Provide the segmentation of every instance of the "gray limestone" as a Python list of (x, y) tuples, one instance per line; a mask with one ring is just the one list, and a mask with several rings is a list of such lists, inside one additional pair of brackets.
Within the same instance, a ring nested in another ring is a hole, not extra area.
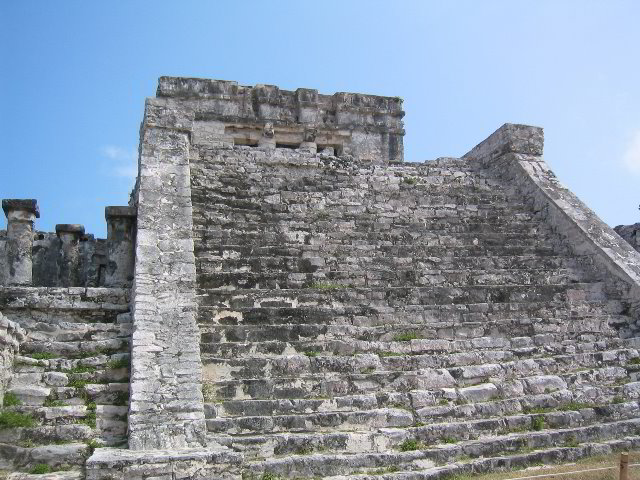
[[(57, 234), (31, 231), (31, 250), (24, 235), (18, 264), (32, 258), (32, 276), (28, 285), (8, 285), (7, 272), (1, 276), (0, 310), (24, 331), (7, 341), (0, 359), (0, 385), (21, 402), (8, 408), (33, 416), (34, 425), (0, 431), (0, 463), (22, 471), (11, 478), (31, 478), (26, 471), (36, 462), (72, 468), (51, 478), (92, 480), (318, 478), (434, 479), (543, 462), (566, 461), (640, 446), (640, 351), (638, 308), (640, 256), (555, 179), (543, 160), (543, 129), (507, 123), (462, 158), (444, 158), (418, 163), (403, 163), (401, 99), (349, 93), (324, 95), (308, 88), (289, 92), (270, 85), (243, 86), (226, 81), (161, 77), (156, 98), (147, 99), (141, 133), (139, 174), (129, 207), (106, 207), (107, 240), (95, 239), (76, 226), (59, 226)], [(5, 253), (16, 232), (0, 232), (0, 250)], [(6, 272), (7, 253), (0, 262)]]

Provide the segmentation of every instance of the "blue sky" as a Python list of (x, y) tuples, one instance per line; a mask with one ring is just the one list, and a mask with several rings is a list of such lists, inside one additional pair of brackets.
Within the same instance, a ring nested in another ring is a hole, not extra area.
[(241, 2), (169, 1), (22, 1), (0, 2), (0, 142), (0, 198), (38, 198), (42, 214), (36, 228), (51, 231), (57, 223), (83, 223), (88, 231), (104, 237), (104, 206), (126, 204), (132, 186), (139, 129), (145, 97), (155, 95), (157, 78), (162, 75), (191, 76), (235, 80), (242, 84), (268, 83), (288, 90), (306, 86), (327, 93), (348, 91), (397, 96), (405, 98), (405, 158), (411, 162), (463, 154), (506, 121), (545, 127), (545, 158), (560, 179), (611, 225), (638, 222), (640, 166), (640, 1), (393, 1), (245, 1)]

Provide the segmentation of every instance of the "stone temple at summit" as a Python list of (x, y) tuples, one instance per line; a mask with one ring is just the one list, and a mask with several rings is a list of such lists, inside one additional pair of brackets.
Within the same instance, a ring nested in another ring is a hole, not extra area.
[(54, 232), (39, 232), (37, 199), (3, 199), (7, 227), (0, 234), (0, 468), (12, 480), (398, 479), (415, 480), (571, 461), (584, 457), (640, 448), (640, 254), (560, 183), (543, 160), (543, 129), (507, 123), (461, 158), (445, 157), (419, 163), (404, 163), (402, 99), (353, 93), (321, 94), (312, 89), (283, 90), (271, 85), (242, 86), (230, 81), (161, 77), (155, 98), (147, 98), (140, 136), (138, 175), (129, 206), (106, 206), (107, 239), (97, 239), (80, 225), (59, 224)]

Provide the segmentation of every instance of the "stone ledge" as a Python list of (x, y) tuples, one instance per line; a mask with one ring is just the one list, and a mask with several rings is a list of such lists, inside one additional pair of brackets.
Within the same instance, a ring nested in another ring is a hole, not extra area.
[(137, 480), (152, 477), (157, 480), (165, 479), (170, 480), (179, 479), (202, 480), (211, 478), (222, 479), (240, 479), (240, 469), (243, 459), (242, 454), (226, 449), (210, 449), (204, 448), (176, 450), (157, 450), (135, 451), (123, 449), (105, 448), (98, 448), (86, 463), (86, 480)]

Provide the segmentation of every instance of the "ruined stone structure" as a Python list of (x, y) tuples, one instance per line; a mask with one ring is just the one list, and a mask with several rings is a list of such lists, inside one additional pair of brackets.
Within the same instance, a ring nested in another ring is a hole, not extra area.
[(3, 203), (9, 226), (0, 236), (0, 388), (6, 402), (0, 421), (0, 467), (12, 472), (8, 478), (37, 478), (28, 472), (55, 470), (48, 478), (101, 480), (174, 479), (372, 478), (419, 479), (560, 461), (640, 446), (640, 255), (558, 182), (542, 158), (543, 136), (540, 128), (507, 124), (461, 158), (445, 158), (419, 163), (403, 163), (403, 115), (401, 99), (346, 93), (323, 95), (314, 90), (283, 91), (271, 86), (243, 87), (234, 82), (162, 77), (156, 97), (147, 100), (141, 134), (138, 178), (129, 207), (107, 207), (108, 239), (96, 240), (77, 225), (58, 225), (55, 234), (33, 231), (38, 212), (35, 200), (8, 200)]

